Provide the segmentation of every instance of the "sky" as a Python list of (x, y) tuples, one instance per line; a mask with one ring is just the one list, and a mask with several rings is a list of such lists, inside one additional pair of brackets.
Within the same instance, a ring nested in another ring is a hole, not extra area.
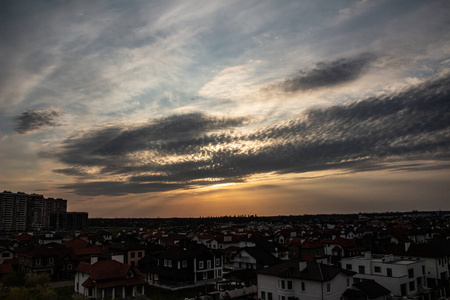
[(260, 216), (424, 210), (450, 210), (450, 1), (440, 1), (324, 1), (45, 1), (0, 1), (0, 189), (68, 199), (68, 211), (87, 211), (90, 217), (188, 217), (256, 214)]

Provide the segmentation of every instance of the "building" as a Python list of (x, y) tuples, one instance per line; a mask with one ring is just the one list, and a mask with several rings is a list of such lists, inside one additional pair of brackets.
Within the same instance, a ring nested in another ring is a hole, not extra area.
[(344, 300), (384, 300), (391, 299), (390, 295), (390, 291), (376, 282), (372, 280), (366, 280), (366, 281), (355, 283), (348, 289), (344, 292), (343, 297)]
[(88, 219), (88, 212), (57, 212), (50, 214), (50, 222), (49, 224), (51, 228), (56, 230), (60, 229), (67, 230), (82, 229), (87, 227)]
[(9, 232), (25, 231), (27, 228), (28, 199), (27, 194), (21, 192), (13, 193), (9, 191), (5, 191), (0, 194), (0, 231), (11, 231)]
[(306, 299), (340, 300), (348, 287), (352, 286), (354, 272), (345, 270), (337, 267), (315, 262), (308, 262), (296, 260), (289, 260), (259, 271), (257, 275), (258, 289), (258, 297), (263, 300), (281, 300)]
[(110, 299), (135, 297), (143, 295), (146, 282), (141, 276), (141, 274), (138, 269), (129, 265), (113, 260), (102, 260), (91, 264), (83, 262), (80, 263), (76, 270), (74, 285), (74, 291), (85, 296), (87, 299)]
[(142, 266), (146, 271), (146, 277), (149, 282), (156, 285), (179, 286), (191, 285), (202, 281), (215, 280), (222, 277), (223, 273), (223, 257), (221, 253), (216, 250), (210, 249), (201, 244), (189, 244), (181, 247), (174, 246), (169, 248), (157, 257), (156, 264), (152, 265)]
[(425, 271), (427, 279), (427, 287), (449, 286), (449, 261), (446, 253), (444, 249), (431, 246), (430, 244), (417, 244), (405, 243), (404, 245), (400, 244), (389, 250), (397, 258), (403, 259), (403, 258), (425, 260)]
[(396, 258), (392, 255), (372, 255), (369, 251), (363, 256), (344, 258), (341, 262), (344, 269), (357, 272), (355, 276), (355, 281), (373, 280), (391, 291), (393, 295), (400, 296), (408, 296), (413, 295), (423, 290), (426, 285), (425, 260), (415, 259), (406, 259)]
[(28, 194), (21, 192), (13, 193), (10, 191), (5, 191), (0, 194), (0, 231), (11, 232), (16, 232), (29, 230), (34, 231), (49, 228), (50, 222), (50, 215), (53, 213), (65, 213), (67, 210), (67, 200), (59, 198), (56, 199), (52, 198), (45, 199), (42, 195), (34, 194)]
[(280, 262), (280, 259), (276, 257), (265, 249), (258, 247), (247, 247), (237, 251), (237, 253), (233, 256), (232, 261), (233, 265), (233, 269), (237, 270), (248, 269), (258, 270), (275, 264)]

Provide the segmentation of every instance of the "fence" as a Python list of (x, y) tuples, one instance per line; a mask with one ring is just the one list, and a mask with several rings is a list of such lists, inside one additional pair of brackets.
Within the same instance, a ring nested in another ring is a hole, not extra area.
[(196, 299), (205, 300), (212, 300), (217, 299), (222, 300), (227, 293), (231, 298), (235, 298), (243, 296), (257, 293), (257, 286), (253, 285), (253, 286), (241, 288), (242, 289), (237, 289), (226, 291), (224, 291), (220, 292), (220, 294), (219, 298), (215, 298), (212, 296), (204, 295), (206, 296), (201, 296), (198, 298), (185, 298), (185, 300), (198, 300)]

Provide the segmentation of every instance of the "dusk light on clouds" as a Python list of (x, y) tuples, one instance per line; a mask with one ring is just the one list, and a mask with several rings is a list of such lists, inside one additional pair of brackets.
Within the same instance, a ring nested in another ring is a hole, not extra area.
[(67, 198), (69, 211), (88, 211), (91, 217), (187, 217), (249, 214), (270, 215), (450, 209), (450, 1), (79, 1), (24, 1), (0, 1), (0, 189)]

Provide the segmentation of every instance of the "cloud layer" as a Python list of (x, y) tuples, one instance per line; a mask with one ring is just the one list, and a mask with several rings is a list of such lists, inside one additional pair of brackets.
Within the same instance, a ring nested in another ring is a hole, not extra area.
[[(450, 146), (450, 77), (446, 76), (398, 93), (381, 97), (366, 99), (346, 105), (337, 105), (325, 108), (311, 109), (298, 117), (274, 126), (254, 131), (248, 134), (240, 133), (239, 127), (252, 120), (248, 118), (219, 118), (196, 113), (172, 116), (154, 120), (147, 124), (130, 129), (115, 127), (101, 129), (86, 133), (79, 137), (66, 140), (64, 147), (51, 155), (69, 167), (56, 172), (81, 176), (83, 169), (87, 178), (95, 177), (94, 181), (61, 186), (83, 195), (117, 195), (190, 188), (221, 183), (240, 182), (247, 180), (253, 175), (273, 172), (280, 173), (299, 173), (335, 169), (362, 171), (392, 167), (385, 162), (420, 159), (447, 160)], [(116, 180), (101, 180), (116, 175)]]

